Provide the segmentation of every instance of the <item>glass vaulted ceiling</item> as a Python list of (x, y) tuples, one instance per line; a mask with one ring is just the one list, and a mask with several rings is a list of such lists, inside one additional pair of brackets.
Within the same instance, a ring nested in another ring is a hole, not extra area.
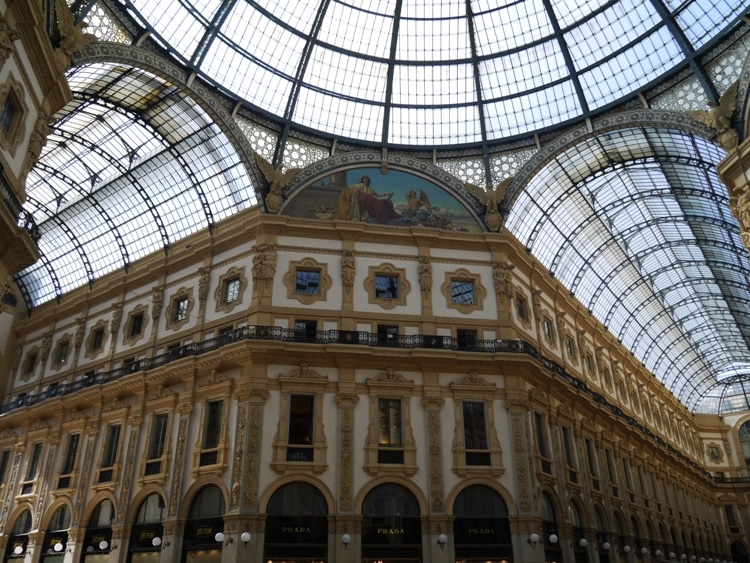
[(96, 64), (75, 68), (68, 76), (74, 99), (60, 111), (38, 163), (28, 175), (25, 208), (33, 214), (41, 232), (39, 261), (16, 277), (29, 307), (45, 302), (116, 269), (127, 268), (132, 261), (169, 246), (177, 240), (205, 228), (211, 228), (215, 222), (257, 203), (254, 188), (230, 141), (194, 101), (167, 82), (142, 70), (117, 64)]
[(743, 15), (747, 2), (732, 0), (391, 0), (368, 1), (307, 0), (125, 0), (129, 10), (180, 62), (240, 99), (296, 125), (335, 136), (391, 145), (446, 145), (486, 143), (539, 131), (595, 112), (632, 95), (669, 72), (695, 62), (697, 54)]
[(715, 166), (724, 154), (711, 143), (670, 130), (640, 128), (604, 134), (570, 148), (549, 162), (514, 201), (506, 226), (593, 315), (691, 411), (706, 412), (750, 408), (743, 386), (750, 371), (750, 259), (740, 240), (738, 224), (730, 212), (726, 187), (719, 181)]

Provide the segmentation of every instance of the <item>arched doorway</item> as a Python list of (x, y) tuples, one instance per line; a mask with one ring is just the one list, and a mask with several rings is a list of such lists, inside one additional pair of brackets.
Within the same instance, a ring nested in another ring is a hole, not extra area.
[(131, 528), (127, 563), (155, 563), (159, 561), (163, 537), (163, 526), (162, 522), (165, 506), (163, 498), (157, 493), (151, 493), (143, 502), (139, 508), (135, 522)]
[(735, 541), (730, 545), (730, 550), (732, 557), (732, 561), (735, 563), (748, 563), (750, 560), (745, 545), (740, 542)]
[(328, 527), (327, 519), (328, 509), (325, 498), (321, 492), (311, 484), (303, 482), (294, 482), (283, 486), (273, 493), (266, 509), (267, 515), (265, 527), (264, 563), (310, 563), (325, 562), (327, 555)]
[(110, 499), (105, 499), (96, 506), (89, 520), (83, 543), (83, 550), (80, 559), (81, 563), (106, 563), (108, 560), (108, 555), (112, 547), (112, 534), (111, 523), (114, 518), (114, 506)]
[(541, 508), (543, 521), (542, 524), (542, 534), (545, 551), (545, 563), (563, 563), (563, 557), (558, 534), (557, 516), (552, 502), (547, 492), (541, 493)]
[(67, 505), (61, 505), (55, 512), (45, 533), (42, 545), (41, 560), (44, 563), (62, 563), (64, 559), (68, 538), (68, 530), (70, 526), (71, 516), (70, 510)]
[(580, 511), (576, 502), (571, 499), (569, 506), (571, 521), (573, 528), (573, 548), (575, 563), (589, 563), (588, 546), (589, 539), (585, 537), (584, 526)]
[(23, 561), (25, 556), (32, 524), (32, 518), (29, 510), (24, 510), (18, 517), (12, 531), (11, 535), (8, 539), (5, 556), (5, 561)]
[(223, 533), (224, 528), (225, 498), (217, 485), (209, 485), (200, 489), (194, 498), (191, 504), (183, 535), (182, 562), (190, 561), (192, 563), (220, 563), (222, 558), (223, 541), (217, 541), (216, 534)]
[(362, 563), (373, 563), (380, 561), (391, 563), (410, 563), (422, 560), (422, 540), (419, 505), (414, 495), (403, 486), (395, 484), (382, 484), (372, 489), (364, 499), (362, 510), (363, 521), (362, 526)]
[(511, 543), (511, 534), (507, 506), (498, 493), (489, 487), (481, 485), (472, 485), (462, 490), (457, 496), (453, 507), (454, 523), (453, 528), (456, 563), (470, 563), (476, 561), (491, 563), (513, 563), (513, 551)]
[(609, 563), (610, 559), (609, 555), (611, 547), (611, 545), (608, 540), (608, 535), (604, 517), (600, 508), (596, 505), (594, 513), (597, 529), (597, 544), (600, 563)]

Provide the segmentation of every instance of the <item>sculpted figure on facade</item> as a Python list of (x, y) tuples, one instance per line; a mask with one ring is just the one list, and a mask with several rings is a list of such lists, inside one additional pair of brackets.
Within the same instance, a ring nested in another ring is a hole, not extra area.
[(13, 42), (21, 37), (15, 29), (12, 29), (5, 18), (0, 13), (0, 62), (3, 62), (9, 58), (13, 51), (14, 47)]
[(255, 254), (253, 258), (253, 279), (256, 286), (261, 282), (268, 284), (273, 280), (276, 268), (276, 256), (275, 245), (271, 243), (266, 243), (255, 247)]
[(350, 289), (353, 287), (355, 275), (355, 261), (353, 253), (351, 250), (346, 250), (342, 252), (342, 283), (345, 288)]
[(282, 196), (282, 190), (289, 185), (295, 176), (302, 170), (298, 168), (292, 168), (283, 173), (283, 162), (279, 164), (275, 167), (261, 156), (257, 153), (254, 153), (256, 163), (263, 174), (268, 183), (268, 192), (264, 199), (266, 210), (270, 213), (276, 213), (279, 209), (283, 201)]
[(717, 137), (717, 143), (726, 150), (734, 149), (738, 143), (739, 137), (736, 131), (732, 129), (731, 117), (734, 112), (736, 105), (739, 81), (735, 81), (725, 92), (720, 98), (718, 104), (711, 101), (708, 102), (709, 110), (692, 110), (687, 112), (691, 118), (710, 127), (716, 131)]
[(422, 292), (427, 293), (431, 291), (433, 279), (432, 276), (432, 269), (430, 261), (430, 257), (426, 255), (419, 256), (419, 278), (420, 288)]
[(513, 297), (514, 291), (512, 281), (512, 272), (515, 268), (515, 265), (508, 262), (499, 261), (497, 262), (493, 262), (493, 277), (496, 294), (500, 297)]
[(55, 51), (55, 60), (60, 71), (65, 72), (70, 66), (72, 57), (77, 52), (81, 50), (89, 44), (97, 41), (97, 37), (93, 34), (85, 33), (84, 30), (88, 25), (83, 22), (75, 23), (75, 18), (65, 0), (55, 0), (55, 10), (58, 21), (58, 30), (61, 36), (60, 45)]

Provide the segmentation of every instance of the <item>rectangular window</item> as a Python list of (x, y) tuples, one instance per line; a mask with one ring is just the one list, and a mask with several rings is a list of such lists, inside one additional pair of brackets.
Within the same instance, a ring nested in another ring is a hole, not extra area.
[(138, 313), (131, 318), (130, 332), (129, 336), (131, 337), (141, 335), (143, 327), (144, 313)]
[(517, 315), (519, 319), (528, 320), (528, 309), (526, 300), (522, 298), (516, 298), (516, 309)]
[(238, 277), (224, 280), (224, 292), (223, 290), (224, 303), (231, 303), (239, 299), (240, 285), (240, 281)]
[(154, 415), (152, 423), (151, 431), (147, 453), (147, 459), (144, 471), (145, 475), (155, 475), (162, 472), (162, 458), (164, 454), (167, 436), (169, 415), (165, 413)]
[(379, 299), (397, 299), (399, 296), (399, 276), (395, 275), (375, 275), (375, 297)]
[(549, 319), (544, 319), (543, 322), (543, 327), (544, 335), (547, 340), (552, 340), (553, 338), (552, 327), (551, 321), (547, 320)]
[(578, 476), (577, 467), (574, 444), (570, 428), (566, 426), (562, 426), (562, 435), (565, 460), (568, 470), (568, 474), (569, 480), (573, 483), (578, 483)]
[(474, 284), (473, 280), (451, 280), (451, 299), (453, 304), (464, 304), (473, 305), (475, 301), (474, 292)]
[(290, 405), (288, 437), (287, 461), (313, 461), (314, 455), (314, 415), (315, 395), (301, 395), (291, 394), (289, 405)]
[(566, 338), (565, 341), (565, 345), (567, 353), (570, 358), (574, 357), (574, 349), (573, 342), (571, 338)]
[(92, 350), (98, 350), (102, 348), (104, 335), (104, 328), (99, 328), (94, 331), (92, 345)]
[(188, 304), (188, 299), (186, 296), (175, 301), (173, 321), (179, 321), (183, 320), (187, 318)]
[(25, 374), (29, 374), (33, 372), (34, 371), (37, 359), (37, 355), (36, 354), (32, 354), (28, 356), (26, 363), (25, 370)]
[(59, 343), (58, 348), (57, 363), (62, 364), (66, 362), (69, 346), (69, 342), (66, 340)]
[(535, 419), (537, 450), (541, 458), (541, 468), (544, 473), (551, 474), (552, 468), (549, 453), (549, 448), (547, 435), (546, 418), (542, 413), (535, 411), (534, 415)]
[(591, 477), (598, 479), (599, 476), (598, 471), (598, 466), (596, 460), (596, 454), (592, 440), (588, 438), (585, 438), (585, 445), (586, 449), (588, 466)]
[(466, 465), (479, 466), (491, 466), (491, 457), (489, 449), (485, 408), (485, 402), (470, 401), (466, 401), (462, 403), (463, 409), (464, 441), (466, 450), (465, 455)]
[(295, 293), (299, 294), (316, 295), (320, 292), (320, 270), (315, 270), (297, 269), (296, 274)]
[(0, 453), (0, 486), (5, 485), (5, 477), (7, 469), (10, 456), (10, 450), (5, 450)]
[(587, 370), (589, 373), (593, 373), (594, 370), (593, 365), (593, 359), (590, 353), (586, 353), (585, 357), (585, 361)]
[(113, 481), (114, 471), (114, 466), (116, 462), (119, 444), (119, 440), (122, 426), (118, 425), (110, 425), (107, 429), (107, 433), (105, 438), (100, 467), (98, 482), (101, 483)]
[(457, 343), (458, 349), (463, 350), (477, 350), (477, 331), (468, 329), (456, 329), (457, 339)]
[(612, 496), (618, 497), (619, 495), (618, 482), (616, 474), (616, 470), (612, 452), (612, 450), (606, 447), (605, 452), (605, 459), (607, 467), (607, 473), (611, 487)]
[(214, 449), (218, 447), (221, 436), (221, 428), (223, 409), (223, 400), (209, 401), (206, 408), (204, 427), (202, 449)]
[(79, 444), (80, 434), (69, 435), (69, 437), (65, 454), (58, 479), (58, 489), (70, 488), (71, 475), (74, 468), (77, 455), (77, 449)]
[(22, 495), (30, 494), (33, 492), (34, 484), (34, 480), (36, 477), (38, 472), (42, 449), (42, 442), (35, 444), (29, 458), (26, 472), (24, 482), (22, 485), (21, 492)]
[(733, 505), (725, 505), (725, 512), (730, 531), (730, 533), (739, 533), (740, 531), (738, 523), (735, 514)]
[(18, 113), (18, 109), (11, 95), (6, 97), (0, 112), (0, 125), (7, 136), (13, 127), (15, 118)]
[(378, 345), (383, 346), (398, 346), (399, 340), (399, 327), (391, 325), (377, 325)]
[(294, 327), (296, 341), (307, 342), (316, 342), (317, 330), (317, 321), (313, 320), (296, 320)]
[[(378, 398), (378, 404), (379, 446), (383, 448), (403, 448), (402, 420), (402, 399)], [(403, 456), (400, 461), (396, 463), (403, 463)], [(385, 462), (379, 459), (381, 463)]]

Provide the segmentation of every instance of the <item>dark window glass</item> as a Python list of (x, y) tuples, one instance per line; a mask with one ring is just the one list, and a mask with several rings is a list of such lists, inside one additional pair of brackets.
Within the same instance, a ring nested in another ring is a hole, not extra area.
[(596, 461), (596, 457), (593, 442), (588, 438), (586, 438), (585, 441), (589, 471), (592, 477), (598, 477), (598, 470)]
[(572, 439), (571, 433), (569, 428), (563, 425), (562, 429), (562, 433), (564, 450), (566, 462), (569, 467), (574, 468), (576, 467), (573, 444)]
[(399, 327), (391, 325), (377, 325), (378, 337), (378, 343), (382, 346), (398, 346)]
[(543, 323), (543, 329), (545, 337), (549, 340), (552, 340), (553, 337), (552, 332), (552, 326), (550, 321), (544, 318)]
[(38, 470), (39, 463), (41, 455), (42, 447), (42, 443), (35, 444), (31, 454), (27, 468), (26, 476), (26, 480), (32, 480), (36, 477)]
[(73, 435), (69, 436), (66, 453), (64, 458), (62, 467), (60, 473), (62, 475), (68, 475), (72, 473), (75, 463), (80, 436), (78, 433)]
[(140, 335), (142, 331), (144, 317), (143, 312), (135, 315), (131, 318), (130, 337)]
[(239, 278), (232, 278), (224, 282), (224, 302), (229, 303), (233, 302), (239, 299), (240, 286), (240, 282)]
[(37, 358), (37, 354), (31, 354), (27, 359), (25, 372), (26, 374), (30, 373), (34, 371)]
[(68, 340), (60, 342), (58, 349), (57, 363), (61, 364), (66, 362), (69, 346)]
[(221, 428), (223, 408), (223, 401), (219, 400), (217, 401), (210, 401), (207, 405), (204, 426), (203, 449), (213, 449), (218, 447), (221, 435)]
[(451, 280), (451, 298), (453, 303), (458, 304), (465, 304), (469, 305), (474, 304), (474, 282), (471, 280)]
[(179, 321), (183, 320), (187, 318), (188, 302), (188, 298), (180, 298), (175, 302), (174, 315), (173, 321)]
[(298, 269), (296, 272), (296, 279), (295, 292), (301, 294), (319, 294), (320, 270), (310, 270)]
[(548, 450), (546, 428), (546, 421), (544, 415), (539, 412), (535, 412), (535, 422), (537, 437), (537, 446), (539, 454), (543, 457), (548, 457)]
[(399, 287), (399, 277), (396, 275), (376, 275), (375, 280), (375, 297), (381, 299), (397, 299), (399, 295), (398, 291)]
[(315, 395), (291, 395), (290, 400), (289, 426), (288, 443), (299, 445), (312, 445), (314, 438), (314, 407)]
[(166, 442), (168, 418), (168, 414), (163, 413), (161, 414), (156, 414), (153, 419), (148, 454), (148, 459), (160, 459), (163, 455)]
[(7, 469), (9, 459), (10, 455), (9, 449), (4, 451), (0, 452), (0, 486), (4, 484), (5, 480), (5, 476)]
[(18, 109), (14, 103), (12, 98), (9, 95), (4, 101), (0, 115), (0, 125), (6, 134), (9, 133), (13, 125), (15, 117), (18, 113)]
[(395, 399), (379, 398), (378, 403), (379, 433), (379, 442), (380, 446), (391, 447), (402, 447), (402, 403), (401, 399)]
[(483, 450), (488, 449), (485, 414), (485, 404), (482, 402), (463, 402), (463, 417), (465, 445), (466, 449), (474, 449)]
[(100, 329), (95, 330), (93, 337), (92, 349), (95, 350), (101, 349), (103, 344), (104, 330), (100, 328)]
[(313, 320), (295, 320), (295, 339), (299, 341), (310, 342), (315, 342), (317, 331), (317, 321)]
[(459, 349), (464, 350), (475, 350), (477, 341), (477, 331), (469, 329), (457, 329), (456, 333), (457, 335), (457, 344)]
[(121, 425), (110, 425), (108, 428), (101, 465), (101, 468), (109, 468), (114, 466), (116, 460), (121, 429)]
[(517, 316), (521, 319), (528, 320), (528, 312), (526, 300), (522, 298), (518, 298), (516, 301)]

